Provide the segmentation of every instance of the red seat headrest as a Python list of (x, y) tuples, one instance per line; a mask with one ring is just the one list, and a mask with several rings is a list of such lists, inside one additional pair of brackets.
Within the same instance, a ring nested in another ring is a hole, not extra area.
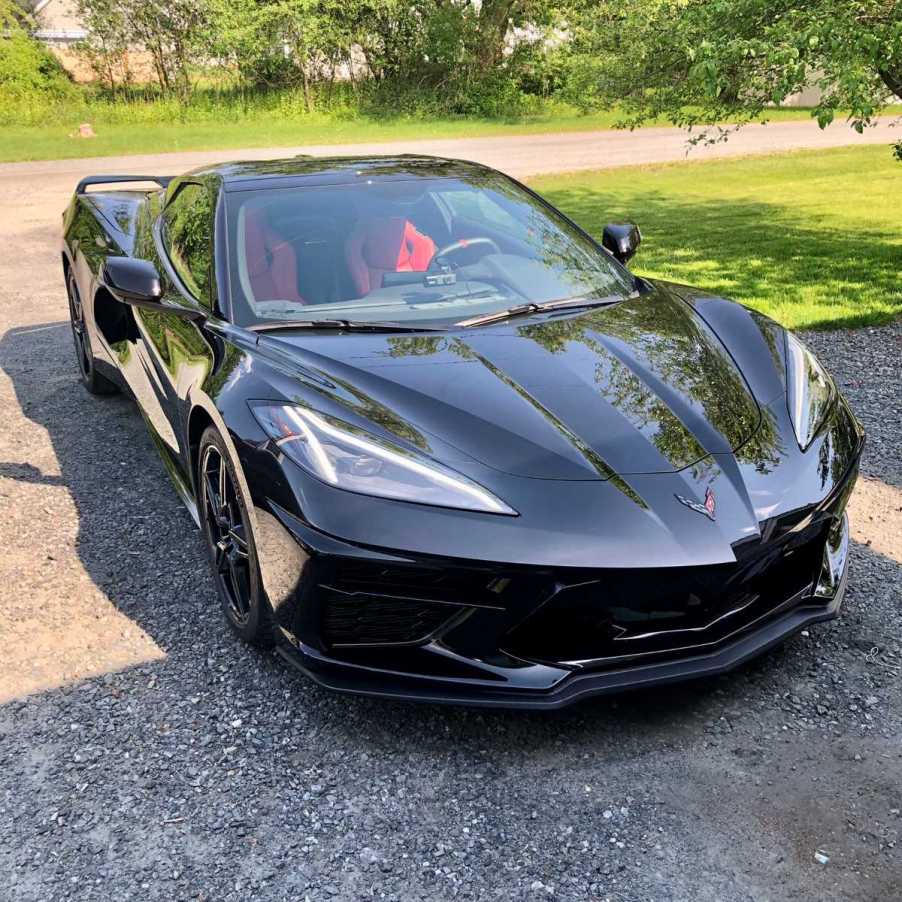
[(283, 300), (306, 303), (298, 291), (296, 254), (293, 249), (267, 222), (262, 210), (249, 208), (245, 212), (245, 260), (248, 275), (256, 301)]
[(380, 287), (384, 272), (426, 271), (436, 251), (436, 246), (432, 239), (420, 233), (410, 221), (402, 217), (386, 217), (365, 221), (356, 227), (347, 242), (346, 255), (354, 282), (361, 295)]

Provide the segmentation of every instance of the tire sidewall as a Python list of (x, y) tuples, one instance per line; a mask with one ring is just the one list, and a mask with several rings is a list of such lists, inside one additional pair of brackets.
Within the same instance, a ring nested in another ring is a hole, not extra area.
[[(201, 521), (201, 527), (222, 610), (232, 629), (246, 642), (265, 647), (271, 646), (273, 639), (271, 617), (263, 589), (250, 510), (250, 503), (242, 486), (243, 480), (239, 479), (236, 466), (219, 432), (214, 426), (209, 426), (201, 438), (198, 451), (196, 479), (199, 517)], [(247, 538), (249, 563), (250, 601), (250, 610), (246, 621), (240, 622), (234, 617), (228, 597), (215, 566), (214, 545), (206, 512), (206, 491), (203, 476), (203, 466), (207, 450), (212, 444), (226, 467), (234, 488)]]
[(97, 372), (90, 335), (84, 310), (84, 301), (80, 294), (74, 272), (70, 268), (66, 275), (66, 286), (68, 299), (70, 322), (73, 334), (73, 349), (79, 359), (81, 354), (74, 333), (74, 309), (76, 302), (80, 309), (83, 334), (82, 338), (83, 343), (84, 360), (80, 359), (76, 361), (80, 380), (87, 390), (93, 395), (106, 395), (115, 394), (119, 389), (117, 385), (106, 377)]
[[(84, 314), (84, 307), (73, 271), (69, 270), (67, 274), (66, 283), (69, 305), (70, 324), (73, 331), (73, 348), (76, 354), (79, 376), (82, 382), (88, 389), (92, 391), (94, 371), (93, 355)], [(81, 319), (82, 323), (85, 361), (80, 360), (81, 352), (75, 338), (75, 317), (74, 313), (76, 304), (82, 311)]]

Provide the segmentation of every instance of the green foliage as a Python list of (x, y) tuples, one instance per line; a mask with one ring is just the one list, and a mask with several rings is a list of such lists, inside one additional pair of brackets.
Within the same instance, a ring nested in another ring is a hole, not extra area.
[(210, 229), (214, 214), (213, 195), (204, 186), (189, 184), (181, 189), (164, 211), (164, 241), (177, 272), (191, 293), (202, 303), (208, 302), (213, 283), (212, 243), (210, 239)]
[(163, 91), (186, 101), (192, 90), (192, 69), (196, 62), (207, 57), (210, 48), (212, 24), (208, 2), (190, 0), (76, 0), (76, 11), (84, 23), (89, 35), (79, 48), (104, 84), (111, 89), (120, 83), (128, 84), (132, 80), (127, 51), (131, 49), (146, 54), (150, 59), (157, 81)]
[(0, 0), (0, 123), (33, 121), (47, 104), (77, 98), (77, 91), (56, 59), (44, 46), (31, 37), (30, 28), (32, 23), (13, 0)]
[(76, 0), (76, 11), (88, 34), (86, 38), (77, 45), (77, 49), (93, 70), (101, 85), (113, 91), (119, 83), (127, 85), (132, 81), (127, 52), (132, 35), (127, 20), (127, 10), (116, 0), (93, 0), (89, 4), (83, 0)]
[(859, 131), (870, 124), (892, 94), (902, 97), (902, 5), (894, 0), (644, 0), (619, 6), (603, 0), (574, 12), (574, 54), (595, 60), (598, 96), (619, 101), (627, 111), (626, 123), (632, 125), (663, 116), (679, 126), (706, 126), (729, 118), (738, 123), (766, 118), (771, 106), (812, 85), (820, 89), (821, 100), (811, 113), (824, 128), (842, 111), (848, 111), (850, 125)]
[[(99, 78), (89, 89), (68, 85), (53, 60), (17, 22), (0, 47), (0, 90), (21, 99), (3, 104), (0, 120), (10, 123), (71, 123), (76, 114), (100, 123), (200, 122), (270, 117), (343, 121), (362, 117), (411, 120), (465, 116), (508, 120), (537, 115), (552, 102), (585, 112), (616, 109), (624, 125), (669, 121), (688, 127), (771, 118), (772, 105), (813, 82), (822, 88), (823, 98), (813, 114), (823, 127), (844, 111), (859, 131), (872, 121), (890, 90), (902, 97), (902, 4), (894, 0), (568, 0), (74, 0), (89, 35), (79, 48)], [(722, 139), (729, 130), (710, 129), (695, 140)], [(0, 9), (14, 10), (16, 0), (0, 0)], [(28, 72), (44, 80), (39, 88), (30, 85)]]
[[(194, 86), (205, 76), (233, 83), (242, 89), (302, 89), (305, 113), (349, 100), (336, 85), (349, 83), (356, 108), (432, 108), (437, 111), (491, 116), (517, 114), (530, 106), (532, 94), (548, 94), (550, 82), (542, 36), (561, 16), (551, 0), (242, 0), (77, 0), (77, 8), (90, 34), (80, 49), (108, 91), (129, 86), (133, 80), (127, 48), (150, 55), (160, 92), (189, 103)], [(508, 39), (513, 32), (521, 35), (514, 43)]]

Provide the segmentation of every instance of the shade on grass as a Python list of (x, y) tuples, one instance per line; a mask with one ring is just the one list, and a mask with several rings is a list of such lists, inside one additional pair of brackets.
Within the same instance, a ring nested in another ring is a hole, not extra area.
[(739, 300), (793, 328), (855, 327), (886, 322), (902, 313), (902, 165), (892, 159), (889, 147), (872, 146), (707, 162), (693, 162), (536, 178), (530, 184), (596, 236), (607, 221), (626, 220), (640, 224), (644, 242), (632, 266), (636, 272), (697, 286)]

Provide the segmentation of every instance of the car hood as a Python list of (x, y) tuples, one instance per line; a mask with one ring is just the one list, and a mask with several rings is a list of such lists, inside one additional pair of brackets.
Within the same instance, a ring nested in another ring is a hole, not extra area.
[(657, 284), (652, 292), (602, 308), (509, 320), (495, 325), (419, 335), (272, 333), (261, 336), (259, 347), (293, 359), (303, 383), (343, 409), (332, 411), (433, 451), (438, 438), (444, 460), (459, 453), (505, 473), (523, 477), (565, 480), (607, 479), (614, 475), (665, 473), (681, 470), (710, 454), (734, 452), (758, 430), (761, 411), (731, 355), (702, 318), (670, 288)]

